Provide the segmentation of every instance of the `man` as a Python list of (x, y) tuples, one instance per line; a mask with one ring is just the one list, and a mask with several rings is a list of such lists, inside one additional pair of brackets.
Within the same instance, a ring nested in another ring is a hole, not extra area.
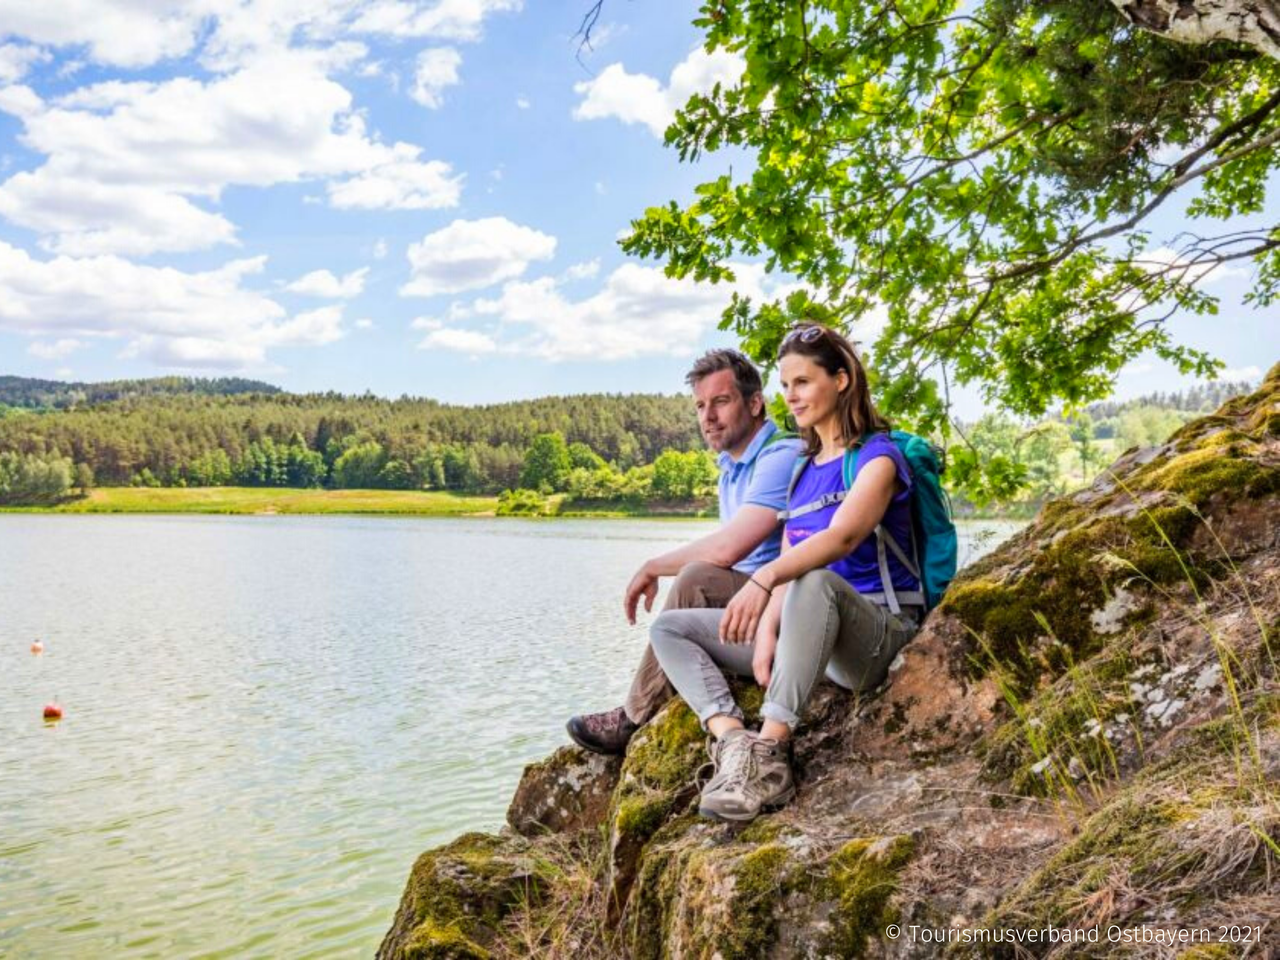
[[(651, 612), (660, 577), (676, 575), (663, 609), (724, 607), (755, 570), (779, 556), (781, 528), (776, 515), (784, 507), (792, 469), (802, 446), (796, 438), (776, 438), (777, 428), (766, 416), (762, 379), (747, 357), (734, 350), (711, 350), (696, 362), (685, 379), (692, 389), (702, 435), (710, 448), (718, 452), (720, 529), (690, 544), (648, 560), (633, 577), (624, 594), (624, 612), (633, 625), (640, 597)], [(634, 732), (647, 721), (675, 694), (648, 644), (624, 704), (607, 712), (572, 717), (566, 726), (572, 739), (585, 749), (601, 753), (622, 753)]]

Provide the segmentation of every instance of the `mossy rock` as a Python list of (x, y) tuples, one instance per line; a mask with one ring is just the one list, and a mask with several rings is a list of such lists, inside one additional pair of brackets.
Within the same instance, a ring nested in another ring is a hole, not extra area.
[(654, 960), (675, 953), (687, 956), (717, 956), (727, 960), (747, 960), (764, 955), (775, 942), (786, 896), (804, 873), (803, 864), (783, 843), (716, 842), (725, 836), (725, 829), (689, 817), (671, 822), (648, 846), (626, 919), (626, 944), (632, 960)]
[(474, 960), (489, 957), (498, 938), (500, 925), (509, 912), (519, 904), (537, 901), (545, 880), (537, 874), (536, 859), (530, 856), (528, 842), (518, 837), (502, 837), (470, 832), (447, 845), (424, 853), (415, 863), (392, 926), (376, 953), (379, 960)]
[(885, 928), (901, 919), (891, 900), (898, 889), (899, 876), (915, 852), (915, 840), (910, 834), (894, 836), (856, 839), (848, 842), (833, 855), (828, 863), (826, 875), (816, 891), (817, 895), (835, 902), (831, 917), (832, 930), (825, 947), (827, 954), (848, 958), (864, 956), (871, 938), (882, 938)]
[[(1274, 412), (1280, 404), (1280, 363), (1256, 393), (1229, 402), (1217, 415), (1189, 423), (1157, 451), (1140, 451), (1122, 457), (1091, 489), (1046, 504), (1033, 525), (980, 563), (962, 572), (946, 595), (940, 612), (956, 616), (972, 638), (974, 649), (967, 666), (974, 680), (997, 670), (1006, 674), (1015, 694), (1022, 697), (1103, 649), (1106, 638), (1095, 629), (1091, 619), (1120, 584), (1139, 583), (1160, 591), (1182, 587), (1200, 590), (1232, 571), (1232, 561), (1219, 548), (1195, 553), (1192, 543), (1217, 508), (1244, 500), (1267, 501), (1280, 493), (1280, 457), (1276, 452)], [(1047, 636), (1058, 642), (1036, 653), (1036, 641)]]
[[(621, 916), (645, 845), (671, 817), (680, 814), (699, 789), (694, 776), (708, 759), (705, 745), (708, 735), (684, 701), (676, 697), (632, 737), (610, 805), (609, 824), (609, 860), (610, 920), (616, 922)], [(749, 722), (757, 721), (763, 700), (763, 690), (745, 681), (733, 681), (730, 688)]]
[[(1280, 767), (1280, 694), (1258, 696), (1240, 715), (1223, 717), (1199, 726), (1174, 752), (1145, 768), (1082, 823), (1079, 834), (1049, 857), (1043, 866), (1003, 899), (979, 925), (988, 929), (1050, 925), (1064, 927), (1074, 923), (1136, 925), (1149, 919), (1143, 912), (1152, 904), (1186, 922), (1232, 896), (1258, 894), (1272, 885), (1276, 858), (1271, 847), (1280, 836), (1280, 806), (1275, 801), (1274, 786)], [(1098, 952), (1081, 955), (1109, 956), (1104, 942)]]

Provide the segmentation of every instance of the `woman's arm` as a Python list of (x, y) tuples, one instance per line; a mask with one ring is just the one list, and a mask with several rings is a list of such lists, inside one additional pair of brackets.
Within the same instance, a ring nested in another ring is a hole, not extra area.
[[(775, 607), (780, 618), (782, 586), (812, 570), (819, 569), (850, 554), (880, 523), (893, 497), (897, 482), (897, 466), (889, 456), (877, 456), (861, 467), (848, 494), (837, 509), (828, 528), (812, 535), (797, 545), (783, 551), (777, 559), (757, 569), (751, 578), (756, 582), (745, 584), (730, 602), (720, 623), (720, 638), (722, 642), (752, 643), (767, 608)], [(784, 532), (783, 543), (788, 543)]]

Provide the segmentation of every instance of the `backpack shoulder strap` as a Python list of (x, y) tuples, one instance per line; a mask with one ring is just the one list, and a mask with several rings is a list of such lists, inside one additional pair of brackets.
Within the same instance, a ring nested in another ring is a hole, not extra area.
[[(786, 494), (786, 501), (789, 506), (793, 494), (801, 475), (808, 464), (810, 459), (807, 455), (801, 454), (794, 463)], [(778, 521), (783, 522), (792, 517), (800, 515), (811, 511), (807, 509), (808, 505), (804, 508), (800, 508), (795, 511), (790, 511), (786, 507), (778, 512)]]

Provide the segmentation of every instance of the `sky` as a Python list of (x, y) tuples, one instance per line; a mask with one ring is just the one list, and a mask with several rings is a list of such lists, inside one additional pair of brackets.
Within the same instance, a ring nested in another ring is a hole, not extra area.
[[(734, 55), (701, 50), (696, 3), (679, 0), (607, 1), (588, 50), (573, 37), (590, 3), (492, 0), (0, 0), (0, 374), (87, 381), (173, 374), (254, 377), (292, 390), (427, 396), (450, 402), (481, 403), (582, 392), (679, 392), (691, 358), (709, 347), (733, 345), (715, 326), (732, 292), (727, 286), (670, 280), (657, 262), (625, 257), (616, 240), (646, 207), (690, 199), (697, 182), (751, 167), (746, 155), (712, 155), (687, 165), (662, 144), (662, 131), (685, 98), (741, 72)], [(1223, 304), (1218, 318), (1174, 317), (1175, 338), (1221, 357), (1231, 378), (1257, 379), (1280, 354), (1278, 313), (1243, 306), (1251, 269), (1235, 266), (1205, 280)], [(1188, 385), (1164, 363), (1144, 358), (1122, 371), (1115, 394), (1122, 397)], [(738, 270), (738, 290), (760, 298), (789, 281), (747, 263)], [(1183, 226), (1173, 212), (1154, 224), (1154, 237), (1174, 238)], [(968, 419), (982, 410), (973, 390), (960, 393), (957, 412)]]

